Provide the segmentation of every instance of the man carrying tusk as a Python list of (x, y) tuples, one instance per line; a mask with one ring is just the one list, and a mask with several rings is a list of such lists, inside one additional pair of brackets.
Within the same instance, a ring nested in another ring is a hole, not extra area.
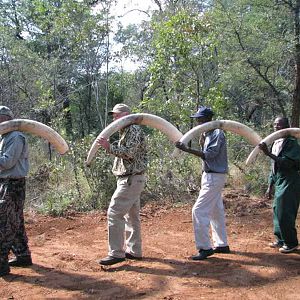
[[(108, 241), (109, 247), (108, 256), (98, 261), (102, 265), (112, 265), (124, 261), (125, 257), (129, 259), (142, 259), (141, 229), (140, 218), (140, 196), (144, 188), (146, 180), (145, 175), (147, 164), (147, 152), (144, 132), (139, 125), (130, 125), (119, 132), (120, 139), (112, 144), (106, 139), (100, 136), (96, 142), (109, 153), (115, 156), (112, 172), (117, 177), (117, 187), (112, 197), (107, 214), (108, 222)], [(115, 120), (130, 114), (130, 108), (126, 105), (121, 103), (114, 106), (113, 110), (109, 112)], [(138, 123), (141, 121), (138, 117), (133, 123)], [(126, 239), (124, 243), (124, 231), (126, 236)]]
[[(192, 260), (203, 260), (215, 253), (229, 253), (230, 249), (227, 242), (227, 238), (224, 209), (222, 197), (222, 190), (224, 187), (228, 170), (227, 148), (225, 135), (223, 131), (219, 129), (215, 129), (205, 133), (200, 140), (200, 145), (203, 150), (197, 150), (190, 148), (183, 143), (179, 142), (174, 143), (176, 147), (186, 152), (191, 153), (199, 157), (203, 160), (203, 172), (201, 182), (201, 189), (198, 198), (195, 203), (192, 210), (192, 218), (193, 222), (196, 247), (199, 252), (197, 255), (192, 256)], [(190, 118), (195, 118), (199, 125), (211, 121), (214, 114), (210, 108), (206, 107), (202, 107)], [(212, 230), (212, 236), (214, 244), (214, 249), (212, 248), (209, 233), (210, 225)]]
[[(295, 137), (289, 137), (277, 139), (272, 145), (270, 151), (265, 143), (260, 143), (259, 147), (264, 153), (272, 159), (272, 167), (269, 178), (269, 184), (266, 193), (266, 198), (271, 199), (273, 187), (275, 187), (275, 191), (273, 205), (273, 223), (274, 233), (276, 240), (268, 245), (272, 248), (278, 248), (280, 253), (289, 253), (294, 251), (297, 249), (298, 245), (297, 233), (295, 225), (300, 199), (300, 176), (299, 172), (300, 168), (300, 147)], [(288, 119), (284, 117), (277, 117), (274, 122), (274, 131), (276, 131), (290, 127)]]
[[(1, 136), (0, 143), (0, 277), (9, 274), (10, 270), (10, 266), (24, 267), (32, 265), (31, 254), (28, 245), (28, 240), (24, 225), (24, 216), (23, 212), (25, 197), (25, 178), (29, 170), (28, 155), (28, 146), (26, 138), (20, 131), (11, 131)], [(7, 106), (0, 106), (0, 123), (14, 119), (12, 111)], [(16, 257), (8, 261), (8, 255), (11, 249)]]

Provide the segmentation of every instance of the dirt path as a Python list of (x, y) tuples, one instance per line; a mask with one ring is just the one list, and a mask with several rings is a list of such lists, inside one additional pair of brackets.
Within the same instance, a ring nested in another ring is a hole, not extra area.
[(175, 299), (300, 299), (300, 251), (292, 254), (285, 255), (267, 247), (267, 243), (272, 240), (271, 210), (269, 206), (259, 199), (251, 199), (246, 195), (230, 191), (225, 194), (229, 240), (232, 254), (216, 254), (201, 262), (189, 261), (189, 256), (195, 253), (191, 216), (191, 204), (174, 207), (149, 204), (143, 208), (142, 217), (144, 261), (127, 261), (111, 267), (102, 267), (95, 261), (107, 255), (106, 213), (75, 214), (64, 218), (54, 218), (30, 214), (26, 216), (28, 232), (34, 264), (31, 268), (12, 268), (10, 275), (0, 279), (0, 299)]

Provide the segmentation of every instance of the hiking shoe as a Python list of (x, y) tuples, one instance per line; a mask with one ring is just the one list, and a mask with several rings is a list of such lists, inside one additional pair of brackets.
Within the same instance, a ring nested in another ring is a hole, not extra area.
[(269, 243), (269, 247), (274, 248), (280, 248), (284, 245), (283, 242), (276, 240), (278, 241), (276, 241)]
[(212, 248), (210, 249), (205, 250), (201, 249), (197, 255), (192, 256), (192, 260), (203, 260), (207, 258), (207, 257), (212, 255), (214, 254), (214, 250)]
[(125, 258), (116, 257), (108, 256), (104, 258), (99, 261), (99, 264), (104, 265), (112, 265), (125, 261)]
[(280, 249), (279, 247), (279, 252), (282, 253), (289, 253), (294, 251), (297, 250), (298, 246), (299, 245), (295, 246), (289, 246), (284, 244)]
[(212, 250), (214, 250), (214, 253), (230, 253), (230, 249), (229, 246), (218, 246), (220, 247), (216, 247)]
[(25, 255), (27, 256), (18, 256), (14, 258), (9, 260), (8, 265), (14, 267), (24, 267), (31, 266), (32, 264), (32, 260), (30, 255)]
[(9, 274), (10, 272), (10, 268), (8, 262), (9, 261), (2, 261), (0, 264), (0, 275), (1, 277)]
[(127, 259), (136, 260), (142, 260), (142, 257), (138, 257), (126, 252), (125, 255), (125, 256)]

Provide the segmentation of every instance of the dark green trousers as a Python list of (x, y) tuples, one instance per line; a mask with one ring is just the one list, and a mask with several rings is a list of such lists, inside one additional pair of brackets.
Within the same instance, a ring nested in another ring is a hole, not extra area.
[(297, 246), (298, 244), (297, 233), (295, 225), (300, 201), (300, 182), (298, 174), (297, 176), (281, 177), (278, 176), (275, 185), (275, 192), (273, 204), (273, 217), (274, 233), (278, 240), (282, 242), (291, 247)]

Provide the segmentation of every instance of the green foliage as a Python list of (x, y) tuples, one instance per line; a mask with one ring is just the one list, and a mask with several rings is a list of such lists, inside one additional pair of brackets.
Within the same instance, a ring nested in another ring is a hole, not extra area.
[[(36, 0), (32, 1), (22, 1), (6, 2), (0, 9), (0, 16), (2, 17), (4, 26), (0, 28), (1, 48), (8, 65), (0, 65), (0, 80), (7, 88), (3, 93), (2, 98), (5, 103), (13, 108), (22, 102), (22, 115), (33, 115), (33, 111), (42, 109), (47, 111), (51, 118), (64, 113), (65, 103), (74, 103), (71, 109), (75, 106), (79, 106), (79, 110), (75, 111), (83, 123), (80, 129), (80, 134), (89, 134), (92, 130), (89, 120), (94, 123), (97, 115), (93, 114), (95, 110), (92, 87), (95, 81), (103, 80), (104, 76), (100, 76), (100, 70), (106, 55), (106, 48), (105, 39), (109, 31), (104, 9), (97, 12), (92, 11), (90, 4), (80, 1), (52, 1)], [(102, 109), (99, 114), (104, 115), (106, 111)], [(104, 102), (104, 97), (100, 98), (99, 102)]]
[[(113, 157), (108, 155), (101, 147), (97, 152), (96, 156), (93, 161), (90, 167), (84, 169), (84, 173), (86, 177), (90, 189), (89, 204), (89, 208), (107, 208), (111, 197), (113, 193), (116, 186), (116, 180), (115, 176), (111, 172), (113, 161)], [(85, 140), (85, 149), (87, 154), (86, 145), (90, 146), (91, 143), (86, 144), (89, 140)]]
[(205, 104), (213, 109), (215, 116), (223, 116), (223, 118), (228, 119), (227, 115), (225, 118), (225, 111), (229, 109), (228, 98), (223, 96), (223, 86), (220, 84), (216, 84), (215, 87), (210, 88), (210, 89), (207, 94)]
[[(270, 163), (266, 159), (255, 162), (254, 164), (249, 166), (245, 164), (247, 158), (253, 149), (253, 146), (249, 144), (247, 140), (237, 135), (226, 131), (226, 135), (228, 146), (229, 174), (227, 184), (232, 187), (238, 187), (242, 188), (247, 192), (258, 195), (262, 195), (266, 189), (269, 168), (268, 164)], [(251, 128), (254, 125), (250, 124), (245, 124)], [(262, 154), (259, 158), (263, 158)]]
[[(144, 201), (153, 199), (160, 200), (168, 200), (174, 203), (177, 202), (183, 202), (187, 200), (189, 194), (193, 194), (197, 192), (199, 188), (199, 176), (201, 168), (201, 163), (199, 159), (191, 155), (186, 155), (179, 150), (174, 151), (176, 149), (173, 144), (168, 141), (160, 132), (154, 131), (148, 139), (149, 147), (149, 158), (150, 162), (147, 172), (148, 179), (145, 191), (147, 192), (142, 196)], [(194, 173), (190, 173), (192, 169)], [(176, 152), (179, 153), (175, 156)]]
[(72, 192), (58, 193), (53, 193), (53, 191), (50, 191), (45, 194), (46, 201), (43, 204), (39, 211), (40, 213), (47, 214), (53, 216), (63, 216), (72, 209), (71, 203), (75, 202), (74, 201), (74, 196)]
[(249, 116), (259, 124), (263, 123), (264, 118), (269, 118), (279, 113), (288, 112), (290, 107), (285, 105), (291, 100), (291, 91), (294, 84), (291, 60), (293, 55), (291, 51), (293, 19), (291, 17), (288, 6), (276, 6), (273, 1), (250, 1), (236, 0), (231, 2), (225, 1), (216, 1), (213, 8), (209, 13), (212, 25), (220, 43), (219, 57), (220, 61), (219, 67), (220, 75), (219, 81), (224, 87), (223, 92), (230, 101), (231, 112), (236, 111), (243, 120), (249, 120)]
[(31, 168), (28, 180), (28, 205), (39, 211), (56, 215), (63, 215), (70, 210), (84, 211), (102, 208), (106, 208), (108, 204), (115, 187), (115, 177), (111, 174), (112, 158), (99, 149), (97, 156), (89, 169), (85, 165), (85, 161), (88, 150), (92, 143), (93, 136), (90, 136), (85, 139), (80, 140), (75, 143), (70, 141), (70, 152), (62, 157), (57, 156), (54, 152), (52, 161), (48, 161), (47, 153), (44, 147), (34, 147), (35, 151), (31, 150)]
[(191, 11), (178, 9), (175, 14), (166, 14), (165, 18), (153, 20), (152, 27), (154, 32), (153, 45), (155, 52), (155, 56), (149, 68), (151, 75), (149, 85), (141, 104), (142, 107), (165, 118), (175, 124), (183, 131), (188, 130), (189, 118), (190, 114), (194, 111), (201, 105), (210, 105), (215, 111), (217, 116), (222, 116), (229, 108), (229, 98), (225, 96), (226, 87), (219, 80), (219, 68), (220, 42), (217, 37), (209, 15), (194, 14)]

